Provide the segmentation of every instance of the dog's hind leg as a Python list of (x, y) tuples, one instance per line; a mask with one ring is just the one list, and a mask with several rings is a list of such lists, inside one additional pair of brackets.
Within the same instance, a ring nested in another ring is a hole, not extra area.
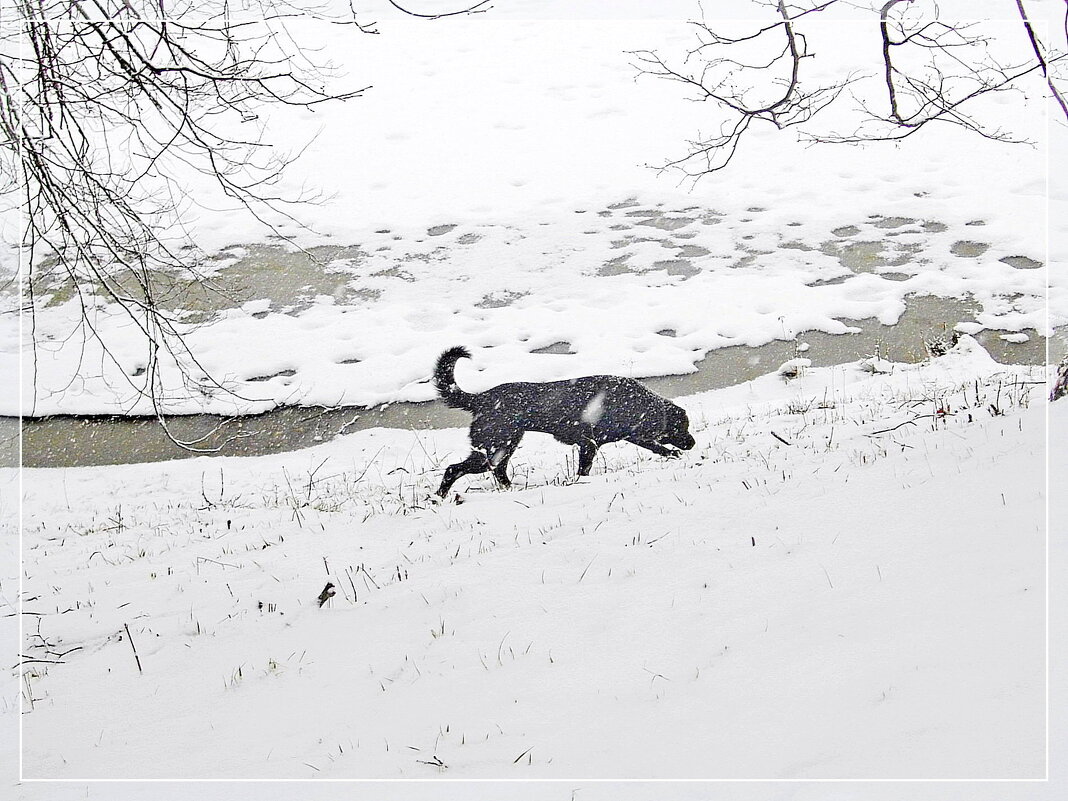
[(441, 484), (437, 492), (438, 496), (444, 498), (455, 481), (464, 475), (481, 473), (491, 469), (491, 464), (489, 459), (483, 451), (475, 450), (463, 461), (449, 466), (445, 471)]
[(507, 444), (499, 448), (495, 451), (489, 454), (493, 475), (502, 487), (511, 487), (511, 482), (506, 471), (509, 460), (517, 448), (524, 434), (521, 431), (518, 435), (509, 440)]
[(592, 440), (585, 440), (580, 443), (578, 476), (583, 477), (588, 476), (592, 468), (597, 453), (598, 447), (597, 443)]

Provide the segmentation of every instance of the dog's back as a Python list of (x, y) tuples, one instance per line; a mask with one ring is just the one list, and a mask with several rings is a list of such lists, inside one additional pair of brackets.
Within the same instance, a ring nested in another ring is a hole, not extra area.
[(608, 375), (597, 375), (549, 382), (517, 382), (502, 384), (478, 394), (473, 410), (475, 415), (500, 412), (525, 430), (551, 434), (564, 443), (577, 444), (595, 429), (614, 439), (620, 439), (640, 425), (643, 420), (661, 417), (658, 413), (667, 402), (633, 379)]

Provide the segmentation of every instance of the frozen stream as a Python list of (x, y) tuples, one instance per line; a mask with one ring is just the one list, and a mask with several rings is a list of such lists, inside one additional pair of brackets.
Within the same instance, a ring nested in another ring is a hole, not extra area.
[[(283, 407), (261, 414), (227, 419), (213, 415), (189, 415), (170, 418), (174, 435), (191, 441), (219, 429), (204, 445), (221, 447), (217, 454), (249, 456), (306, 448), (342, 434), (374, 427), (427, 429), (466, 426), (470, 415), (435, 402), (396, 403), (374, 408)], [(175, 446), (152, 417), (53, 416), (23, 420), (23, 465), (27, 467), (62, 467), (158, 461), (199, 455)], [(861, 333), (833, 335), (815, 331), (803, 332), (797, 339), (810, 345), (804, 354), (817, 367), (854, 361), (879, 351), (894, 361), (916, 362), (926, 357), (924, 338), (938, 337), (947, 328), (974, 319), (975, 306), (967, 301), (920, 296), (910, 298), (905, 312), (895, 326), (883, 326), (875, 320), (847, 321)], [(642, 379), (647, 386), (668, 397), (678, 397), (747, 381), (774, 370), (779, 364), (795, 356), (795, 341), (774, 341), (760, 347), (728, 347), (710, 352), (698, 365), (695, 373)], [(1028, 342), (1014, 343), (1001, 339), (998, 331), (983, 331), (977, 337), (996, 359), (1004, 363), (1040, 364), (1045, 361), (1046, 340), (1031, 330)], [(17, 464), (17, 419), (0, 418), (4, 465)]]

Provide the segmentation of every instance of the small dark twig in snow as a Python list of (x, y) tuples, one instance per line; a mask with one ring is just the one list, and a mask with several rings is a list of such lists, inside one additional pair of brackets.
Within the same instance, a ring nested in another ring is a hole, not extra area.
[(67, 664), (60, 660), (55, 660), (41, 659), (30, 657), (24, 654), (20, 654), (21, 661), (12, 667), (13, 670), (21, 665), (33, 663), (52, 664)]
[(331, 582), (327, 582), (324, 588), (318, 597), (318, 606), (321, 608), (326, 602), (328, 600), (333, 597), (336, 593), (335, 585)]
[(210, 563), (218, 565), (222, 567), (228, 567), (237, 569), (238, 565), (226, 563), (205, 557), (198, 556), (197, 559), (196, 565), (198, 576), (199, 574), (199, 568), (201, 563)]
[(864, 436), (875, 436), (881, 434), (890, 432), (909, 424), (914, 424), (919, 420), (937, 417), (945, 417), (951, 415), (947, 414), (936, 414), (922, 415), (909, 420), (904, 421), (892, 427), (868, 433)]
[(832, 582), (828, 572), (824, 566), (821, 563), (820, 566), (824, 573), (829, 585), (831, 589), (835, 589), (834, 588), (833, 582)]
[(671, 681), (671, 679), (667, 677), (660, 673), (650, 670), (644, 667), (642, 669), (646, 672), (652, 675), (651, 684), (654, 682), (656, 678), (660, 678), (666, 681)]
[(129, 629), (128, 624), (124, 623), (124, 627), (133, 652), (138, 669), (140, 674), (143, 674), (142, 666), (131, 634)]
[(503, 665), (501, 656), (502, 656), (503, 645), (510, 633), (510, 631), (505, 634), (500, 643), (498, 648), (497, 657), (497, 661), (499, 665)]
[(596, 554), (591, 560), (583, 571), (577, 583), (581, 582), (596, 558)]
[(415, 760), (419, 763), (429, 765), (436, 767), (440, 770), (444, 770), (448, 768), (448, 765), (441, 760), (437, 755), (432, 755), (431, 760)]

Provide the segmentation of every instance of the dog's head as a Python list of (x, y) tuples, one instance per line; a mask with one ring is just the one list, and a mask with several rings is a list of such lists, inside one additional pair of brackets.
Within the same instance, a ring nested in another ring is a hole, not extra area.
[(688, 450), (694, 448), (695, 440), (689, 432), (689, 421), (685, 410), (669, 401), (665, 410), (664, 429), (658, 435), (657, 440), (660, 444), (680, 450)]

